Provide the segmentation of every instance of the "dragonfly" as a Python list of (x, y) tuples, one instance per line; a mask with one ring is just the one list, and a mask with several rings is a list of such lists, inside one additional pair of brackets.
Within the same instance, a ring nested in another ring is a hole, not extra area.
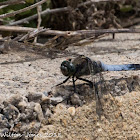
[[(79, 55), (79, 56), (72, 60), (73, 59), (68, 59), (62, 62), (60, 68), (63, 75), (67, 77), (64, 81), (59, 84), (55, 85), (58, 86), (59, 86), (65, 83), (71, 78), (72, 78), (74, 92), (76, 92), (76, 86), (75, 84), (76, 80), (81, 80), (88, 83), (90, 87), (95, 89), (95, 98), (97, 102), (95, 103), (98, 104), (100, 107), (98, 109), (102, 110), (102, 107), (100, 99), (102, 95), (103, 94), (99, 92), (98, 86), (95, 80), (92, 79), (92, 81), (88, 80), (84, 78), (81, 77), (83, 76), (90, 75), (94, 75), (99, 74), (100, 78), (100, 80), (104, 81), (104, 76), (103, 78), (102, 72), (109, 71), (123, 71), (136, 70), (140, 70), (140, 64), (130, 64), (114, 65), (104, 64), (103, 62), (99, 61), (95, 61), (91, 59), (90, 58), (83, 55)], [(99, 114), (101, 114), (100, 112)]]

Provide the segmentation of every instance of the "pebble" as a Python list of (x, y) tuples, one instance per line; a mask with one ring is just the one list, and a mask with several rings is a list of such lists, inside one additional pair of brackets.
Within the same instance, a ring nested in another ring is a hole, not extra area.
[(10, 127), (9, 126), (8, 121), (6, 117), (2, 114), (0, 114), (0, 128)]
[(66, 109), (66, 105), (65, 105), (61, 103), (59, 103), (59, 105), (58, 103), (54, 109), (54, 112), (57, 113), (59, 113), (63, 111), (63, 113)]
[(73, 105), (80, 105), (81, 107), (82, 103), (82, 102), (79, 97), (75, 92), (71, 97), (71, 101)]
[(69, 112), (71, 116), (74, 116), (76, 112), (75, 107), (69, 107), (68, 109), (68, 113)]
[(60, 96), (56, 97), (51, 97), (50, 99), (52, 104), (55, 105), (62, 102), (64, 99)]
[(21, 111), (24, 111), (28, 104), (26, 101), (22, 101), (20, 102), (19, 102), (18, 106)]
[(42, 98), (42, 93), (41, 92), (37, 93), (31, 92), (27, 95), (27, 97), (30, 103), (31, 101), (35, 102), (40, 102)]
[(44, 114), (45, 118), (47, 118), (51, 117), (52, 114), (50, 109), (48, 108), (46, 108), (45, 112), (45, 116)]
[(19, 102), (23, 100), (22, 96), (17, 94), (12, 96), (8, 99), (8, 102), (13, 105), (15, 105), (19, 104)]
[(49, 97), (44, 96), (43, 98), (42, 96), (41, 103), (42, 104), (46, 104), (46, 103), (50, 104), (50, 102), (51, 102)]
[(15, 125), (13, 124), (18, 121), (20, 116), (20, 113), (18, 109), (13, 105), (10, 104), (4, 108), (3, 111), (4, 119), (5, 117), (8, 121), (8, 125), (13, 126), (11, 125)]
[(45, 119), (43, 113), (41, 106), (39, 103), (35, 103), (35, 105), (34, 109), (36, 112), (38, 116), (39, 121), (41, 122)]

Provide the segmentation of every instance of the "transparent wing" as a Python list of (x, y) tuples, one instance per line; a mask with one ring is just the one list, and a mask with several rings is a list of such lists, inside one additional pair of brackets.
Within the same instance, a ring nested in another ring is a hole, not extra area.
[[(97, 68), (99, 72), (99, 68), (94, 66), (92, 60), (89, 59), (88, 61), (88, 65), (92, 79), (93, 84), (94, 88), (95, 97), (96, 101), (96, 111), (99, 117), (99, 120), (103, 114), (103, 109), (101, 101), (102, 96), (102, 92), (103, 93), (101, 88), (99, 89), (99, 82), (101, 81), (103, 80), (101, 80), (103, 76), (102, 75), (100, 71), (95, 78), (94, 75), (95, 75), (95, 71), (97, 71)], [(100, 86), (101, 87), (101, 84)]]
[[(121, 118), (123, 119), (123, 115), (121, 114), (121, 110), (120, 110), (118, 102), (115, 98), (110, 92), (110, 86), (108, 85), (107, 84), (105, 80), (101, 69), (97, 64), (95, 61), (91, 61), (89, 58), (88, 62), (88, 66), (90, 71), (90, 73), (92, 77), (92, 81), (94, 86), (94, 90), (96, 102), (96, 113), (98, 114), (100, 121), (103, 114), (106, 119), (108, 115), (105, 110), (107, 109), (108, 111), (108, 107), (109, 103), (111, 105), (111, 109), (117, 111)], [(105, 97), (104, 99), (103, 94), (104, 93), (106, 93), (110, 96)], [(109, 99), (110, 103), (108, 102), (107, 104), (106, 98), (110, 97), (109, 98), (111, 99)], [(105, 106), (107, 107), (103, 107), (103, 105)], [(96, 75), (96, 76), (93, 75), (97, 74)]]

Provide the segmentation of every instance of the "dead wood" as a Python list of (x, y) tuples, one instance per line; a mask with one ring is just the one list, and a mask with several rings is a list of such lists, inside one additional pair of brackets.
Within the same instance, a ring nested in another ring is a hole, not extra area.
[[(53, 14), (61, 12), (67, 12), (71, 9), (69, 7), (65, 7), (63, 8), (49, 9), (47, 9), (43, 11), (40, 13), (42, 17), (43, 16), (49, 14)], [(30, 16), (29, 17), (13, 22), (12, 22), (7, 25), (17, 25), (25, 23), (27, 23), (32, 20), (37, 18), (38, 16), (38, 14), (34, 14), (36, 15)]]
[(32, 5), (28, 7), (18, 10), (13, 12), (0, 15), (0, 18), (3, 18), (15, 16), (15, 15), (26, 11), (34, 8), (37, 7), (37, 6), (42, 4), (46, 2), (46, 0), (41, 0), (43, 1), (39, 1), (39, 2)]
[(46, 29), (40, 28), (35, 29), (37, 30), (31, 31), (30, 31), (19, 39), (18, 41), (23, 42), (31, 40), (38, 36), (39, 34), (46, 31)]
[[(136, 28), (131, 29), (125, 28), (127, 29), (123, 28), (125, 29), (106, 29), (90, 30), (85, 30), (69, 31), (63, 31), (53, 30), (47, 29), (46, 31), (41, 33), (43, 35), (53, 35), (62, 36), (66, 36), (71, 37), (69, 36), (83, 35), (87, 35), (85, 36), (98, 34), (109, 33), (140, 33), (140, 29), (134, 29)], [(23, 27), (15, 26), (6, 26), (2, 25), (1, 27), (0, 25), (0, 31), (16, 32), (25, 33), (36, 30), (36, 28)]]
[(25, 0), (19, 0), (21, 1), (17, 0), (7, 0), (9, 1), (0, 2), (0, 6), (5, 5), (12, 5), (16, 4), (25, 3)]

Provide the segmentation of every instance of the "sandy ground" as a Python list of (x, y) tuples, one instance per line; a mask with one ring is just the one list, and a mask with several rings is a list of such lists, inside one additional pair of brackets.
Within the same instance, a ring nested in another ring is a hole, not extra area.
[[(110, 94), (104, 95), (103, 100), (103, 114), (99, 120), (96, 110), (96, 104), (94, 95), (90, 88), (82, 82), (78, 81), (77, 85), (81, 97), (82, 103), (72, 103), (72, 104), (64, 102), (56, 105), (53, 109), (53, 113), (49, 120), (47, 125), (42, 124), (41, 128), (39, 132), (39, 136), (34, 138), (34, 140), (50, 139), (75, 140), (108, 140), (117, 139), (139, 140), (140, 138), (140, 84), (139, 80), (140, 76), (140, 71), (123, 71), (119, 72), (104, 72), (103, 74), (106, 81), (108, 81), (111, 88), (110, 92), (114, 97), (110, 96)], [(62, 61), (70, 57), (75, 58), (71, 55), (63, 56), (53, 59), (47, 58), (40, 58), (40, 56), (32, 53), (24, 52), (13, 52), (11, 51), (6, 54), (0, 54), (0, 95), (1, 93), (0, 103), (14, 95), (19, 95), (26, 96), (30, 93), (47, 93), (52, 90), (51, 88), (55, 85), (61, 82), (66, 78), (61, 73), (59, 68)], [(136, 63), (140, 64), (140, 41), (139, 34), (117, 34), (115, 40), (111, 40), (111, 35), (95, 41), (93, 43), (83, 46), (70, 46), (67, 50), (78, 54), (82, 54), (91, 58), (91, 59), (103, 61), (104, 63), (111, 64), (121, 64)], [(69, 82), (64, 85), (60, 87), (53, 89), (53, 93), (56, 94), (60, 91), (60, 94), (66, 94), (72, 92), (72, 84), (73, 83)], [(37, 57), (39, 58), (33, 61), (29, 61), (30, 58), (34, 58)], [(14, 63), (9, 63), (5, 64), (5, 62), (16, 62)], [(91, 79), (91, 76), (87, 76), (87, 78)], [(26, 60), (23, 62), (18, 62), (22, 60)]]

